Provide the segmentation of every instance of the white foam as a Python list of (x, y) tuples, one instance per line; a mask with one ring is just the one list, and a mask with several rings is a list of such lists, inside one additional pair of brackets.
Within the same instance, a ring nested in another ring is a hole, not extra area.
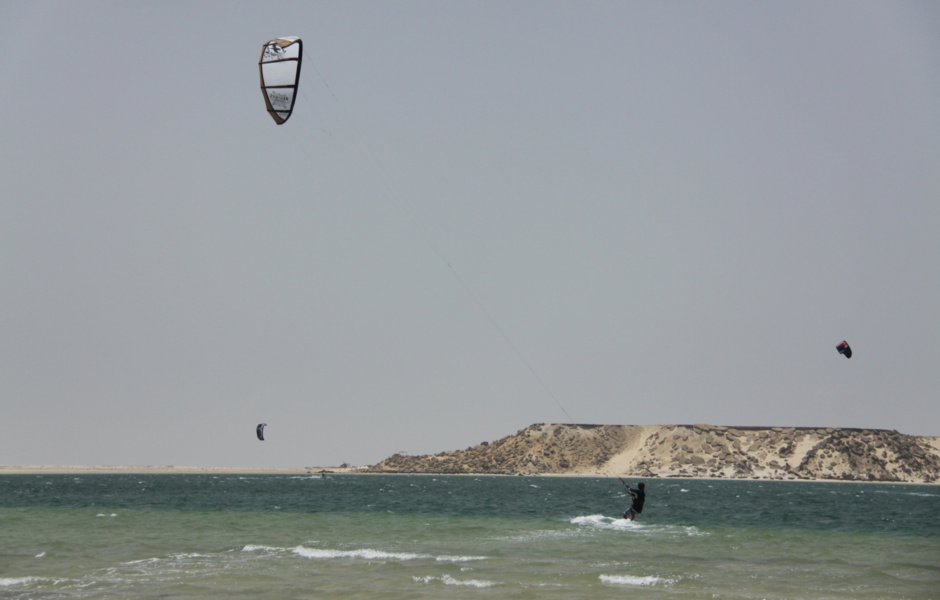
[(0, 577), (0, 586), (5, 587), (30, 584), (37, 581), (41, 581), (41, 578), (29, 576), (25, 577), (5, 577), (7, 578)]
[[(367, 548), (350, 550), (327, 549), (309, 548), (301, 545), (289, 550), (301, 557), (320, 560), (350, 558), (357, 558), (367, 560), (398, 560), (402, 561), (419, 560), (434, 560), (438, 562), (457, 563), (486, 560), (487, 556), (435, 555), (404, 552), (391, 552)], [(253, 545), (244, 547), (243, 551), (277, 551), (281, 549)]]
[(469, 587), (484, 588), (494, 586), (495, 582), (483, 580), (477, 580), (473, 579), (467, 580), (458, 580), (449, 575), (446, 574), (441, 577), (441, 581), (447, 585), (467, 586)]
[(485, 588), (494, 586), (496, 583), (491, 581), (471, 579), (467, 580), (459, 580), (447, 574), (440, 577), (430, 576), (425, 576), (421, 577), (415, 576), (412, 579), (417, 582), (422, 583), (430, 583), (434, 581), (439, 581), (446, 585), (462, 586), (467, 587)]
[(170, 558), (174, 560), (184, 560), (206, 558), (212, 558), (214, 555), (199, 553), (179, 553), (173, 554)]
[(46, 552), (43, 551), (36, 555), (35, 558), (42, 558), (46, 556)]
[(574, 517), (570, 522), (577, 525), (583, 525), (587, 524), (592, 525), (596, 525), (605, 523), (609, 523), (612, 519), (601, 514), (591, 515)]
[(575, 525), (590, 526), (605, 529), (625, 530), (626, 529), (636, 530), (644, 528), (643, 526), (633, 521), (626, 519), (609, 517), (599, 514), (594, 515), (574, 517), (570, 522)]
[(297, 546), (291, 550), (296, 554), (305, 558), (318, 559), (351, 558), (360, 558), (368, 560), (402, 560), (402, 561), (419, 559), (423, 558), (428, 559), (433, 557), (428, 555), (424, 555), (413, 553), (401, 553), (389, 552), (367, 548), (352, 550), (318, 549), (307, 548), (303, 546)]
[(140, 559), (128, 561), (121, 564), (128, 565), (136, 565), (161, 562), (161, 558), (151, 557), (153, 558)]
[(572, 524), (584, 527), (595, 528), (601, 530), (608, 530), (626, 532), (634, 532), (645, 535), (663, 535), (672, 537), (679, 535), (694, 537), (705, 536), (709, 535), (692, 526), (651, 525), (639, 523), (628, 519), (610, 517), (599, 515), (578, 516), (570, 520)]
[(653, 586), (662, 583), (672, 583), (672, 581), (658, 577), (652, 576), (609, 575), (602, 574), (598, 577), (602, 582), (615, 585), (625, 585), (638, 587), (645, 586)]
[(250, 544), (243, 547), (242, 551), (247, 552), (277, 552), (283, 550), (282, 548), (273, 547), (261, 545), (256, 545)]
[(113, 518), (119, 516), (115, 513), (107, 514), (100, 513), (95, 516), (98, 517)]
[(476, 561), (485, 560), (489, 557), (483, 556), (456, 556), (443, 555), (435, 557), (435, 560), (439, 562), (450, 562), (455, 563)]

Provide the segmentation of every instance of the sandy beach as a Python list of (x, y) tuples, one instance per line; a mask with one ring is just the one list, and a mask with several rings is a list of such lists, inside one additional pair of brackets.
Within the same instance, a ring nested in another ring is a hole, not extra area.
[(359, 467), (315, 467), (293, 468), (260, 468), (214, 467), (162, 466), (130, 466), (36, 465), (25, 466), (0, 466), (0, 475), (7, 474), (289, 474), (354, 473), (359, 471)]

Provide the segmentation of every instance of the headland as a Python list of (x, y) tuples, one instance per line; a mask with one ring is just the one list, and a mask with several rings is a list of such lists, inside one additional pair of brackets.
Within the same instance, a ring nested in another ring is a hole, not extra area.
[(823, 480), (940, 483), (940, 437), (909, 436), (895, 431), (873, 429), (688, 425), (617, 425), (535, 424), (494, 442), (484, 442), (466, 449), (419, 456), (396, 454), (364, 470), (371, 473), (408, 473), (607, 476), (791, 480)]

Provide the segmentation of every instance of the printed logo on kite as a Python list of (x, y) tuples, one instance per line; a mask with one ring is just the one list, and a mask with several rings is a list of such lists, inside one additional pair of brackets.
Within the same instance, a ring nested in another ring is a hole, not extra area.
[(263, 60), (280, 60), (284, 53), (283, 48), (274, 39), (265, 45), (264, 51)]
[(257, 426), (256, 431), (257, 437), (259, 440), (264, 441), (264, 429), (267, 424), (266, 423), (262, 423), (258, 425)]
[(846, 341), (842, 341), (836, 348), (839, 353), (844, 355), (849, 360), (852, 356), (852, 351), (849, 345)]
[(301, 68), (302, 54), (302, 40), (297, 37), (284, 37), (271, 40), (265, 43), (259, 62), (261, 86), (265, 101), (266, 109), (278, 125), (283, 124), (291, 116), (295, 102)]

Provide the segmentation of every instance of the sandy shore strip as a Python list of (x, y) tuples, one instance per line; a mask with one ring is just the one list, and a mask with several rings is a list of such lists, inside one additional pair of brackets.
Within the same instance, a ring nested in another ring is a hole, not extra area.
[[(320, 467), (298, 468), (253, 468), (219, 467), (153, 466), (71, 466), (49, 465), (9, 466), (0, 466), (0, 475), (45, 475), (142, 474), (208, 474), (231, 475), (302, 475), (347, 474), (406, 476), (442, 476), (438, 473), (369, 473), (366, 467)], [(605, 479), (619, 477), (616, 473), (587, 470), (561, 473), (544, 472), (527, 474), (528, 477), (591, 478)], [(663, 476), (641, 477), (624, 475), (632, 481), (647, 480), (685, 479), (692, 480), (723, 480), (713, 477), (664, 475)], [(879, 483), (912, 484), (909, 482), (881, 482), (845, 481), (830, 479), (808, 479), (803, 481), (827, 483)], [(497, 474), (465, 473), (448, 475), (458, 477), (511, 477), (519, 475)], [(730, 481), (768, 481), (759, 477), (724, 479)], [(933, 485), (940, 486), (939, 482), (915, 485)]]
[(78, 466), (48, 465), (6, 466), (0, 465), (0, 475), (7, 474), (289, 474), (354, 473), (359, 471), (359, 467), (315, 467), (293, 468), (257, 468), (223, 467), (154, 466)]

